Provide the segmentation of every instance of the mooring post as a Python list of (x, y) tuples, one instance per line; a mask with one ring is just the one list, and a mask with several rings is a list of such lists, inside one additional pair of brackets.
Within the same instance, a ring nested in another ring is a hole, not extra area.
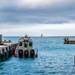
[(75, 66), (75, 54), (74, 56), (74, 68)]
[(2, 43), (2, 34), (0, 34), (0, 43)]

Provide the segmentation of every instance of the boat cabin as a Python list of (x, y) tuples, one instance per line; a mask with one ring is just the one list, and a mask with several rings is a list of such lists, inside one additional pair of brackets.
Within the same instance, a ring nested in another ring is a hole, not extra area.
[(18, 41), (18, 48), (21, 49), (21, 48), (26, 49), (32, 49), (33, 45), (33, 44), (32, 40), (28, 37), (27, 36), (22, 38)]

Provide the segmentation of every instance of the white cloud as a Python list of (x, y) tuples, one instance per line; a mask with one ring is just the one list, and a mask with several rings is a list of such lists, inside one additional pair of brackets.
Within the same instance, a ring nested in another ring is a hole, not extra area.
[(73, 24), (69, 24), (65, 23), (67, 24), (36, 24), (36, 26), (32, 25), (31, 26), (19, 25), (14, 25), (10, 26), (6, 25), (0, 25), (0, 33), (4, 35), (5, 37), (5, 35), (8, 36), (6, 35), (14, 36), (14, 35), (18, 36), (22, 36), (26, 33), (30, 36), (40, 36), (41, 34), (41, 33), (45, 36), (74, 36), (75, 35), (74, 31), (75, 33), (75, 25)]

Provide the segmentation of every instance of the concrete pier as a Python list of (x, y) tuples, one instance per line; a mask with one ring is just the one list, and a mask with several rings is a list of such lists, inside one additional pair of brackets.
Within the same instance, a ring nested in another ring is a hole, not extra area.
[(69, 40), (69, 37), (65, 37), (64, 40), (64, 44), (75, 44), (75, 40)]
[(11, 40), (7, 41), (2, 41), (2, 35), (0, 33), (0, 60), (1, 62), (6, 60), (14, 54), (14, 49), (16, 48), (17, 44), (18, 43), (12, 43), (12, 41)]
[(10, 58), (14, 53), (14, 49), (16, 48), (17, 44), (18, 43), (4, 43), (4, 45), (8, 46), (8, 51), (9, 49), (8, 53)]
[(8, 51), (6, 50), (7, 46), (3, 45), (0, 45), (0, 53), (1, 55), (0, 60), (3, 61), (7, 60), (8, 58)]

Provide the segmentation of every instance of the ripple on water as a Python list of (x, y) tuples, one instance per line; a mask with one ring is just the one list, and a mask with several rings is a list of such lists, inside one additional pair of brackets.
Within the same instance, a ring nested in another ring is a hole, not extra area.
[[(0, 75), (75, 75), (75, 67), (73, 66), (74, 64), (75, 46), (75, 45), (69, 45), (71, 44), (67, 45), (63, 44), (63, 38), (61, 37), (55, 37), (39, 38), (33, 37), (32, 40), (33, 38), (34, 46), (37, 50), (38, 49), (39, 56), (37, 57), (39, 58), (30, 59), (32, 58), (24, 59), (25, 58), (21, 59), (13, 57), (11, 57), (8, 61), (2, 62), (0, 64)], [(12, 38), (13, 40), (14, 41), (15, 41), (19, 38), (14, 38), (16, 37)], [(7, 37), (6, 39), (8, 39)]]

